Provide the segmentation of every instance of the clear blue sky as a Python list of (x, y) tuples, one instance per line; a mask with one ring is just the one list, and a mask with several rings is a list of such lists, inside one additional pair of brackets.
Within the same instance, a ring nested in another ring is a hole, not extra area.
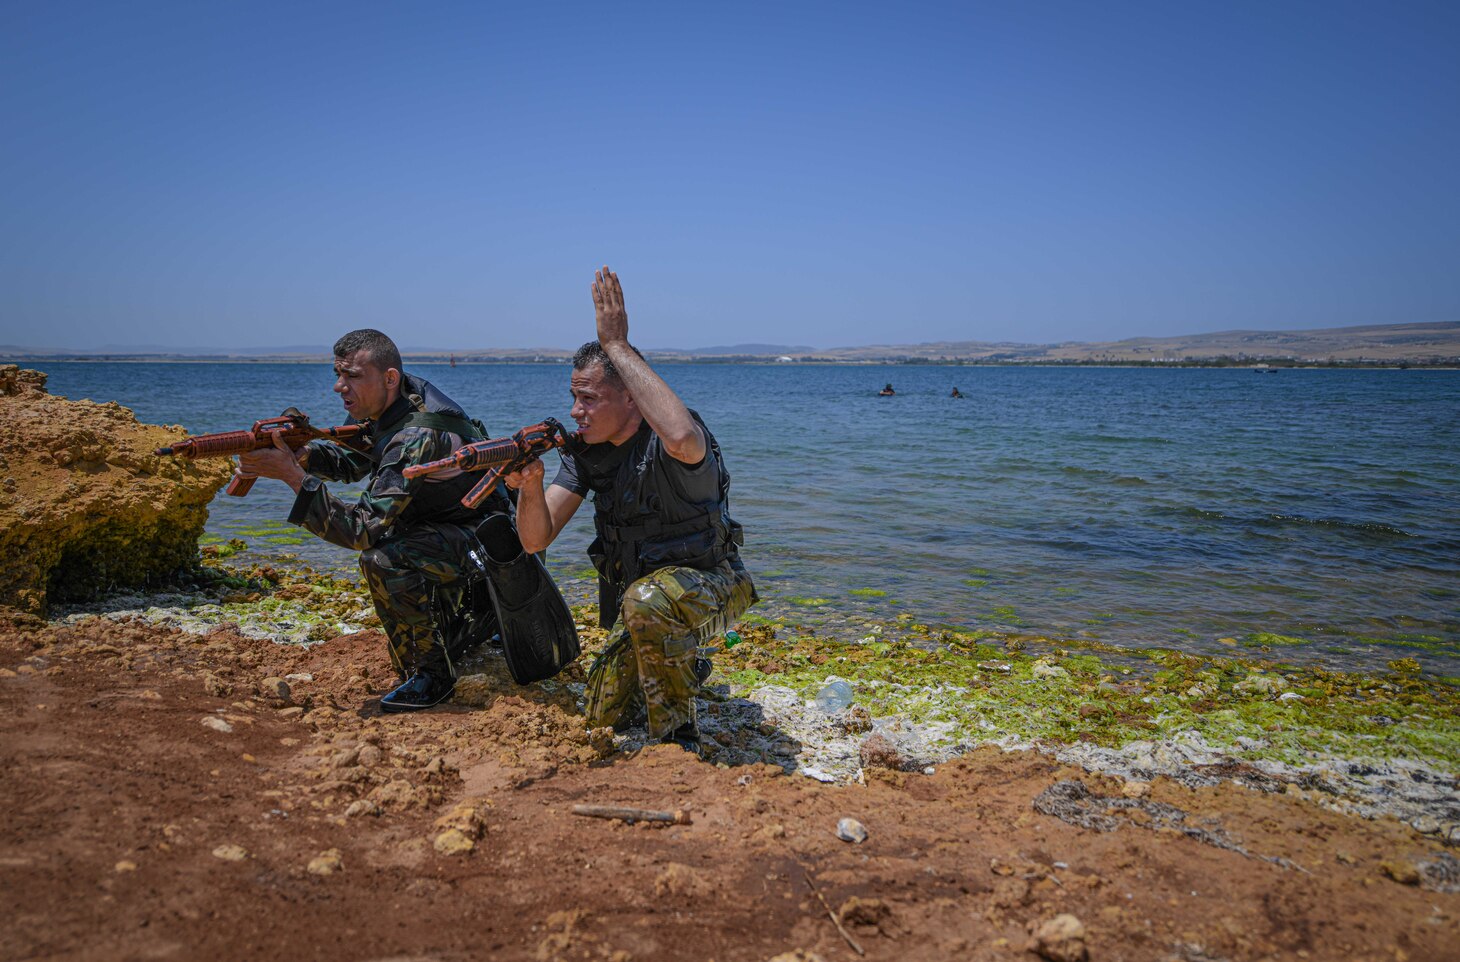
[(827, 346), (943, 340), (1086, 340), (1218, 330), (1460, 320), (1460, 3), (1302, 2), (697, 3), (87, 3), (0, 1), (0, 343), (81, 348), (112, 344), (245, 347), (328, 343), (349, 327), (379, 326), (407, 347), (572, 346), (591, 337), (590, 271), (609, 262), (624, 278), (634, 341), (651, 348), (762, 342)]

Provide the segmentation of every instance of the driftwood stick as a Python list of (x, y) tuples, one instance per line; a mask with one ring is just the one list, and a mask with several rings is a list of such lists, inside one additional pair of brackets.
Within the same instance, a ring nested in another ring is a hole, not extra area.
[(623, 807), (582, 804), (574, 804), (571, 809), (572, 814), (589, 817), (622, 820), (628, 822), (642, 821), (668, 823), (682, 825), (692, 824), (689, 814), (681, 809), (672, 812)]
[(816, 886), (809, 871), (803, 866), (803, 874), (812, 892), (821, 903), (827, 912), (837, 930), (853, 950), (860, 956), (864, 956), (865, 952), (856, 940), (846, 929), (819, 890)]

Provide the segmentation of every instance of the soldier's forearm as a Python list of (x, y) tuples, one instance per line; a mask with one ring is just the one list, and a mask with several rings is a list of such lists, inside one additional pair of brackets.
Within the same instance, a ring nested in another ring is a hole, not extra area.
[(545, 550), (554, 539), (553, 521), (542, 483), (526, 484), (519, 489), (516, 516), (519, 537), (525, 550), (530, 554)]
[(704, 459), (705, 445), (703, 436), (681, 399), (624, 340), (602, 345), (639, 410), (658, 436), (668, 452), (678, 461), (692, 464)]

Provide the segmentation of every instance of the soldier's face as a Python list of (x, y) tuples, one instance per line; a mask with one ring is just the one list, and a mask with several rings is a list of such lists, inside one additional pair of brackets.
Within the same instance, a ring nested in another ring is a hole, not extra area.
[(632, 438), (637, 431), (642, 418), (630, 394), (624, 388), (605, 378), (602, 363), (593, 363), (580, 370), (574, 370), (570, 380), (570, 388), (574, 401), (570, 414), (577, 424), (586, 443), (600, 443), (608, 441), (619, 445)]
[(364, 351), (358, 351), (346, 357), (336, 357), (334, 367), (336, 378), (334, 391), (340, 395), (346, 411), (358, 421), (378, 418), (399, 395), (400, 373), (396, 368), (380, 369)]

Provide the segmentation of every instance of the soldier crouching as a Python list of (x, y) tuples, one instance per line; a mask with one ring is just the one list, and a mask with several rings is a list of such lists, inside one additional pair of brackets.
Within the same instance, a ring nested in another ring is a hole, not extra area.
[(519, 493), (518, 527), (526, 551), (541, 551), (551, 544), (590, 492), (594, 501), (597, 538), (589, 550), (600, 576), (600, 622), (609, 628), (610, 643), (589, 670), (586, 715), (589, 726), (625, 727), (645, 711), (649, 735), (700, 752), (695, 697), (710, 668), (697, 654), (700, 643), (728, 629), (758, 597), (738, 553), (742, 532), (728, 514), (729, 475), (718, 445), (699, 415), (692, 413), (627, 341), (627, 319), (619, 279), (605, 268), (597, 274), (593, 289), (599, 339), (584, 345), (574, 358), (570, 386), (583, 446), (563, 450), (560, 472), (545, 489), (540, 461), (506, 478)]
[[(403, 474), (408, 467), (448, 457), (464, 443), (482, 439), (482, 431), (457, 404), (429, 382), (402, 372), (399, 351), (388, 336), (368, 328), (345, 335), (334, 345), (335, 388), (353, 422), (364, 425), (371, 449), (361, 452), (330, 441), (312, 441), (296, 454), (276, 438), (276, 446), (240, 456), (239, 475), (283, 480), (297, 493), (288, 519), (330, 543), (361, 552), (360, 566), (389, 642), (390, 659), (403, 681), (380, 701), (387, 712), (427, 709), (451, 697), (456, 684), (451, 648), (459, 639), (446, 637), (444, 620), (458, 626), (471, 617), (469, 592), (464, 590), (476, 526), (490, 513), (511, 511), (506, 497), (498, 490), (475, 510), (459, 503), (476, 479), (457, 470), (408, 481)], [(359, 499), (349, 502), (331, 494), (323, 482), (369, 480)]]

